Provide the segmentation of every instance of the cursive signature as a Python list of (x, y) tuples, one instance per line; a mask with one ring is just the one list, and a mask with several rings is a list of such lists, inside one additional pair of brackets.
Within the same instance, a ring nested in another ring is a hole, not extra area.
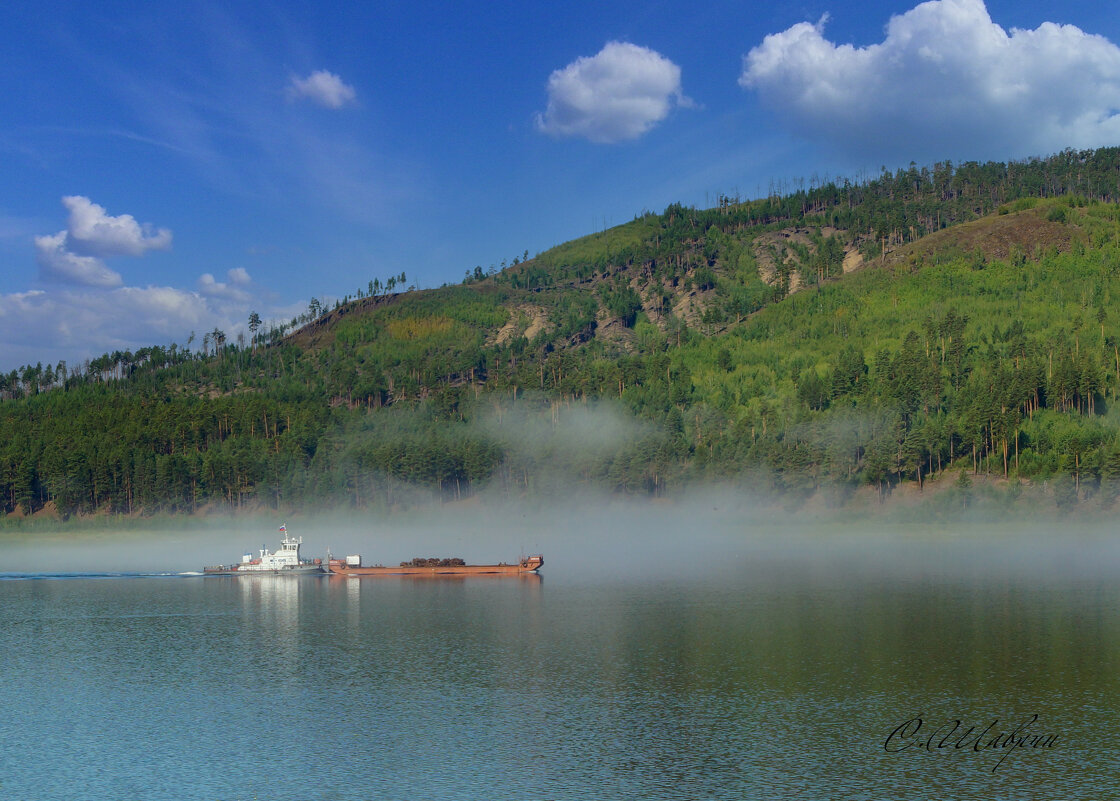
[[(893, 729), (884, 742), (884, 750), (895, 754), (912, 748), (932, 752), (943, 749), (951, 749), (955, 751), (970, 750), (977, 752), (1003, 753), (992, 769), (993, 774), (1012, 753), (1021, 748), (1053, 748), (1058, 738), (1058, 734), (1039, 734), (1029, 730), (1038, 720), (1038, 714), (1033, 714), (1011, 731), (997, 730), (999, 722), (996, 718), (984, 729), (975, 734), (977, 726), (969, 726), (966, 730), (961, 720), (947, 721), (931, 731), (927, 726), (923, 733), (924, 720), (919, 716), (905, 721)], [(988, 736), (995, 729), (995, 734)]]

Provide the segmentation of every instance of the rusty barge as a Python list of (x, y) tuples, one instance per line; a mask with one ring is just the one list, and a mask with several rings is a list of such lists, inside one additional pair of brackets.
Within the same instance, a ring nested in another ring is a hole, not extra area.
[(422, 577), (504, 575), (537, 575), (544, 562), (543, 555), (538, 555), (523, 557), (513, 563), (501, 563), (489, 565), (471, 565), (460, 559), (419, 558), (393, 566), (374, 565), (363, 566), (360, 555), (350, 555), (343, 558), (336, 558), (328, 554), (326, 569), (331, 575), (360, 577), (373, 576), (407, 576)]

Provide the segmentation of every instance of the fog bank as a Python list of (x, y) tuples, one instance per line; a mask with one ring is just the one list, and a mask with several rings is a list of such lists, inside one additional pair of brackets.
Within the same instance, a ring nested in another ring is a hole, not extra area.
[(132, 571), (177, 573), (200, 570), (205, 565), (238, 561), (243, 553), (279, 546), (279, 525), (286, 524), (289, 535), (302, 537), (304, 557), (360, 553), (365, 563), (393, 565), (419, 556), (460, 557), (471, 563), (511, 562), (521, 555), (544, 553), (546, 580), (635, 581), (727, 575), (753, 571), (769, 565), (795, 565), (808, 574), (868, 571), (915, 577), (948, 577), (984, 571), (1048, 574), (1112, 571), (1120, 567), (1120, 541), (1108, 521), (1080, 524), (1004, 519), (946, 523), (775, 512), (732, 490), (712, 490), (674, 499), (621, 499), (586, 493), (544, 501), (475, 498), (465, 502), (438, 504), (388, 515), (350, 513), (248, 516), (191, 519), (175, 529), (84, 532), (63, 527), (59, 531), (9, 532), (0, 539), (0, 573), (36, 573)]

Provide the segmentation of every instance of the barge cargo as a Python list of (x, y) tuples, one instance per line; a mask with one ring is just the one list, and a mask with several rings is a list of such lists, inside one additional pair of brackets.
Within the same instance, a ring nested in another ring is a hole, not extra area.
[(483, 575), (535, 575), (543, 565), (543, 555), (538, 555), (523, 557), (513, 563), (503, 563), (484, 565), (475, 565), (467, 564), (461, 559), (428, 559), (420, 558), (394, 566), (375, 565), (371, 566), (362, 565), (360, 555), (351, 555), (344, 558), (335, 558), (328, 555), (327, 571), (332, 575), (361, 577), (370, 576), (460, 576)]

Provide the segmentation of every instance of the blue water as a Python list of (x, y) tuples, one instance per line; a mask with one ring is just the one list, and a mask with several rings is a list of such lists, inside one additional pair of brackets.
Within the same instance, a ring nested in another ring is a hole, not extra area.
[[(1119, 796), (1120, 584), (1110, 565), (1070, 572), (965, 551), (936, 557), (908, 552), (889, 565), (860, 557), (730, 559), (688, 576), (587, 574), (546, 565), (544, 579), (492, 578), (444, 579), (0, 574), (0, 698), (0, 799), (385, 799), (1102, 798)], [(1037, 733), (1059, 735), (1050, 748), (1017, 750), (992, 772), (1002, 753), (945, 748), (885, 751), (891, 729), (918, 715), (931, 727), (954, 719), (1006, 731), (1034, 713)]]

